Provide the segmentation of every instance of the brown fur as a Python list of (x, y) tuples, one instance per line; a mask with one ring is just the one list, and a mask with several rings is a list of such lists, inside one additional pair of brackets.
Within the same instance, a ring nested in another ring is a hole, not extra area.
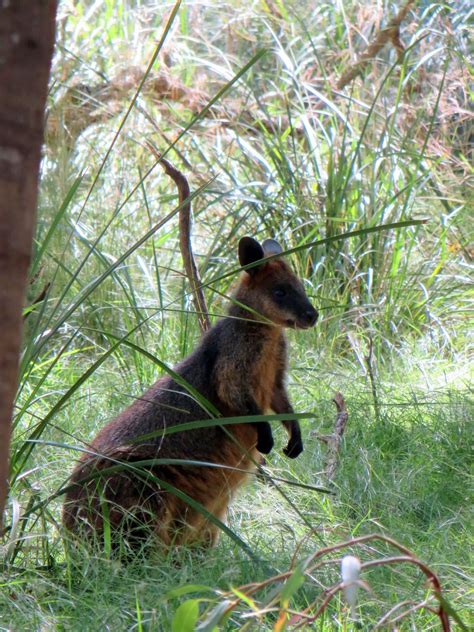
[[(223, 522), (230, 501), (260, 458), (256, 445), (264, 452), (269, 452), (273, 444), (270, 425), (266, 422), (236, 424), (196, 429), (137, 440), (141, 436), (194, 420), (208, 419), (209, 415), (183, 386), (164, 375), (147, 392), (102, 429), (90, 445), (91, 453), (81, 458), (71, 477), (71, 485), (64, 502), (63, 521), (67, 529), (89, 535), (103, 533), (107, 519), (113, 532), (133, 544), (140, 542), (151, 529), (165, 545), (198, 543), (212, 545), (217, 541), (219, 529), (203, 515), (168, 489), (170, 485), (198, 502), (217, 518)], [(311, 327), (318, 316), (309, 303), (301, 283), (282, 260), (265, 261), (263, 251), (256, 241), (244, 237), (240, 258), (243, 266), (256, 260), (260, 264), (244, 273), (235, 294), (236, 302), (229, 308), (229, 317), (222, 319), (204, 336), (194, 352), (173, 369), (225, 417), (263, 414), (271, 410), (290, 416), (284, 423), (291, 437), (285, 454), (296, 457), (303, 448), (298, 422), (291, 419), (292, 409), (285, 388), (287, 357), (283, 326)], [(156, 462), (142, 466), (140, 460), (177, 459), (199, 461), (208, 465), (193, 465)], [(286, 286), (287, 298), (275, 298), (275, 287)], [(109, 471), (117, 463), (123, 467), (120, 471)]]

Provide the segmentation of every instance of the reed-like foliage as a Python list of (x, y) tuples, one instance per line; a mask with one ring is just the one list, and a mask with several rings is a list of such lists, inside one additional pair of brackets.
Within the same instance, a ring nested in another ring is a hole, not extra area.
[[(451, 601), (464, 611), (467, 580), (464, 553), (469, 534), (467, 510), (468, 416), (472, 410), (465, 357), (469, 279), (472, 134), (468, 132), (466, 59), (469, 4), (418, 3), (401, 34), (407, 48), (401, 62), (388, 47), (353, 83), (338, 91), (336, 82), (391, 14), (391, 3), (271, 1), (215, 3), (108, 0), (61, 3), (51, 89), (41, 194), (14, 423), (10, 525), (4, 541), (4, 582), (11, 597), (0, 598), (0, 626), (14, 620), (14, 629), (97, 629), (96, 604), (100, 604), (99, 622), (125, 629), (172, 629), (172, 621), (201, 614), (222, 602), (216, 591), (287, 569), (297, 543), (311, 532), (300, 554), (351, 535), (385, 529), (447, 573)], [(200, 335), (177, 247), (177, 196), (146, 146), (149, 141), (188, 174), (193, 189), (194, 225), (193, 240), (212, 319), (222, 314), (237, 273), (236, 243), (243, 234), (280, 239), (323, 316), (315, 332), (292, 335), (292, 393), (305, 420), (307, 447), (301, 461), (289, 464), (276, 453), (270, 463), (270, 487), (257, 482), (235, 507), (218, 550), (199, 561), (187, 552), (178, 553), (179, 567), (166, 557), (121, 568), (104, 541), (82, 555), (84, 580), (78, 580), (76, 553), (64, 547), (58, 508), (73, 460), (95, 431), (191, 349)], [(309, 430), (331, 427), (330, 399), (335, 388), (343, 389), (350, 408), (350, 434), (344, 446), (334, 496), (320, 494), (323, 451)], [(402, 572), (396, 581), (378, 568), (374, 588), (382, 601), (365, 599), (368, 625), (420, 584), (417, 575)], [(332, 630), (332, 617), (342, 626), (347, 613), (337, 605), (317, 629)], [(426, 611), (412, 614), (413, 628), (427, 630), (435, 624)], [(178, 601), (189, 591), (205, 595), (177, 612)], [(302, 590), (294, 608), (303, 609), (315, 596)], [(271, 615), (259, 619), (258, 629), (279, 629)], [(230, 618), (227, 629), (238, 629), (243, 620)], [(155, 591), (165, 595), (153, 605)]]

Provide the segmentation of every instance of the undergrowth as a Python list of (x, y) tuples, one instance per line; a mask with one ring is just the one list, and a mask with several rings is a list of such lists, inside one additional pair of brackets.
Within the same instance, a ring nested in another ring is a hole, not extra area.
[[(390, 3), (241, 2), (168, 4), (160, 1), (69, 2), (60, 4), (57, 47), (52, 76), (36, 241), (34, 247), (11, 459), (12, 481), (1, 578), (0, 625), (4, 629), (103, 629), (172, 630), (180, 604), (187, 600), (204, 616), (220, 605), (225, 591), (288, 570), (296, 550), (299, 561), (323, 546), (373, 532), (394, 536), (438, 573), (449, 603), (468, 625), (472, 491), (469, 486), (470, 440), (473, 409), (468, 320), (472, 194), (472, 134), (469, 130), (468, 35), (469, 3), (418, 2), (400, 31), (407, 50), (401, 62), (388, 46), (353, 83), (338, 91), (336, 81), (397, 9)], [(291, 391), (296, 411), (314, 414), (304, 421), (305, 453), (292, 463), (275, 450), (266, 463), (270, 480), (253, 480), (233, 504), (227, 521), (237, 540), (223, 536), (215, 551), (164, 553), (152, 547), (132, 562), (110, 558), (99, 541), (95, 549), (69, 550), (60, 525), (61, 492), (79, 450), (104, 424), (156, 379), (162, 362), (170, 366), (192, 350), (200, 334), (178, 252), (176, 195), (146, 144), (152, 144), (187, 174), (195, 194), (193, 240), (212, 320), (221, 315), (237, 274), (236, 243), (243, 234), (280, 239), (322, 317), (315, 331), (291, 334)], [(374, 593), (361, 593), (358, 613), (368, 630), (396, 603), (428, 596), (422, 576), (411, 569), (384, 567), (363, 574)], [(335, 415), (331, 398), (337, 389), (345, 395), (350, 416), (331, 496), (310, 488), (324, 483), (325, 448), (316, 435), (332, 432)], [(338, 581), (338, 571), (329, 565), (291, 596), (290, 610), (301, 611), (315, 598), (315, 591)], [(255, 607), (250, 600), (231, 613), (225, 629), (273, 629), (278, 613), (249, 619)], [(311, 630), (351, 629), (345, 605), (338, 597)], [(402, 624), (418, 630), (437, 629), (437, 618), (424, 609), (412, 613)], [(385, 550), (377, 545), (358, 552), (362, 557)], [(252, 558), (238, 545), (238, 538), (250, 547)], [(297, 484), (277, 483), (277, 476)]]

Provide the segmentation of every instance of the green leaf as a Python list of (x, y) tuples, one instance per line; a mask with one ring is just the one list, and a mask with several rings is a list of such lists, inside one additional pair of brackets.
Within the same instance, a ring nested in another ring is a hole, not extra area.
[[(269, 261), (276, 259), (295, 253), (331, 243), (350, 239), (356, 237), (364, 236), (373, 233), (390, 230), (394, 230), (402, 228), (426, 224), (427, 219), (411, 219), (396, 222), (367, 227), (339, 234), (324, 238), (292, 248), (289, 248), (276, 255), (271, 255), (265, 259)], [(258, 265), (258, 261), (242, 266), (215, 277), (201, 285), (201, 287), (208, 287), (224, 279), (240, 274), (242, 270), (248, 270)]]
[(193, 632), (199, 616), (199, 600), (195, 599), (191, 599), (182, 603), (177, 609), (172, 622), (172, 632)]
[(215, 632), (217, 629), (217, 625), (222, 622), (226, 619), (228, 615), (227, 611), (232, 602), (228, 600), (223, 600), (225, 601), (220, 602), (196, 628), (196, 632)]
[(30, 278), (34, 277), (39, 267), (43, 257), (53, 236), (76, 194), (77, 191), (83, 180), (83, 173), (79, 173), (81, 174), (77, 177), (67, 193), (60, 207), (56, 213), (46, 235), (42, 240), (31, 267), (30, 273)]
[(291, 576), (287, 579), (281, 591), (280, 596), (281, 602), (288, 602), (291, 597), (296, 593), (303, 584), (305, 580), (304, 574), (299, 564)]
[(197, 584), (189, 584), (187, 585), (178, 587), (167, 592), (161, 599), (166, 600), (181, 597), (186, 594), (194, 592), (211, 592), (216, 593), (215, 589), (205, 585)]

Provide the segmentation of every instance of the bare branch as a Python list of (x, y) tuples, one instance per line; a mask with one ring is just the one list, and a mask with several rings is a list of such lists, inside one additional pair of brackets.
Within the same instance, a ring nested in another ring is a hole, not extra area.
[[(432, 590), (432, 594), (438, 602), (439, 606), (436, 610), (430, 606), (428, 599), (421, 602), (406, 600), (399, 603), (388, 611), (378, 623), (378, 627), (398, 610), (407, 605), (413, 606), (400, 613), (394, 620), (399, 620), (419, 609), (424, 608), (439, 617), (443, 632), (451, 632), (450, 624), (446, 602), (443, 596), (440, 580), (433, 570), (420, 560), (408, 549), (391, 538), (380, 534), (371, 534), (350, 539), (318, 550), (304, 562), (304, 573), (308, 579), (323, 563), (341, 563), (338, 559), (321, 560), (324, 556), (350, 547), (359, 546), (375, 541), (381, 541), (399, 550), (403, 555), (382, 558), (366, 562), (361, 565), (363, 570), (380, 566), (404, 563), (414, 564), (425, 574)], [(289, 622), (293, 629), (299, 629), (316, 620), (324, 611), (334, 596), (348, 584), (338, 583), (326, 589), (303, 611), (295, 613)], [(278, 585), (285, 581), (294, 573), (294, 559), (291, 569), (262, 581), (248, 584), (239, 587), (239, 592), (248, 597), (257, 593), (271, 584)], [(223, 593), (223, 597), (233, 600), (228, 610), (232, 610), (242, 602), (242, 597), (235, 599), (235, 590), (227, 593)], [(365, 581), (359, 580), (359, 585), (371, 593), (370, 587)], [(337, 398), (342, 413), (343, 403)], [(279, 598), (276, 592), (271, 603)], [(315, 612), (318, 601), (322, 601)], [(286, 613), (292, 612), (286, 607)]]
[(361, 55), (359, 60), (346, 71), (339, 80), (336, 88), (341, 89), (361, 74), (369, 62), (383, 49), (387, 42), (391, 42), (399, 54), (399, 62), (401, 61), (404, 52), (404, 48), (400, 38), (400, 26), (414, 3), (414, 0), (408, 0), (398, 13), (389, 23), (386, 27), (378, 31), (375, 38), (368, 47), (366, 51)]
[(367, 370), (370, 382), (374, 406), (374, 410), (375, 418), (378, 425), (380, 422), (380, 405), (378, 397), (376, 381), (374, 372), (373, 359), (374, 361), (373, 350), (373, 339), (371, 334), (369, 337), (369, 350), (365, 360), (367, 366)]
[(325, 469), (325, 475), (328, 481), (332, 481), (335, 477), (337, 466), (339, 450), (342, 439), (348, 419), (348, 413), (343, 395), (339, 392), (337, 392), (333, 399), (337, 409), (337, 413), (334, 431), (334, 433), (330, 435), (316, 435), (318, 439), (326, 444), (328, 448), (328, 452)]
[(186, 203), (190, 195), (190, 190), (188, 182), (183, 173), (177, 169), (167, 160), (162, 157), (150, 143), (146, 143), (148, 147), (159, 161), (165, 172), (174, 182), (178, 189), (179, 202), (180, 206), (179, 217), (179, 235), (180, 249), (186, 274), (189, 281), (194, 299), (196, 311), (201, 332), (204, 333), (210, 329), (211, 325), (206, 302), (202, 289), (202, 285), (198, 269), (196, 265), (192, 249), (191, 238), (191, 205), (189, 201)]
[(33, 301), (30, 305), (29, 307), (29, 311), (28, 311), (24, 314), (23, 319), (26, 320), (31, 314), (34, 310), (33, 311), (34, 306), (42, 302), (45, 298), (52, 283), (48, 282), (40, 293)]

